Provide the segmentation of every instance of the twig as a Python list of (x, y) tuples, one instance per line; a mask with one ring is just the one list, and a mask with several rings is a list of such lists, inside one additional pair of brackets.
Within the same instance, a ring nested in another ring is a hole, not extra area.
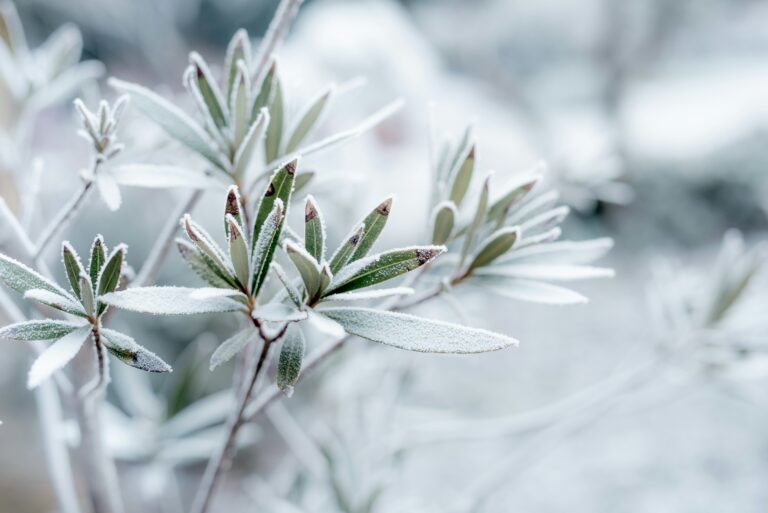
[(38, 241), (35, 248), (33, 256), (34, 261), (39, 260), (46, 248), (57, 234), (68, 225), (82, 206), (86, 198), (94, 183), (94, 180), (89, 180), (77, 191), (67, 204), (65, 204)]

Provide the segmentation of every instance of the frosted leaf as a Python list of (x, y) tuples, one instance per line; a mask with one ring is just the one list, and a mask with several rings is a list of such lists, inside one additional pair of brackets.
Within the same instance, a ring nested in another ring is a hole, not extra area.
[(284, 250), (298, 271), (304, 284), (306, 292), (311, 298), (315, 298), (320, 291), (321, 283), (321, 269), (314, 257), (307, 252), (304, 248), (287, 240), (284, 246)]
[(294, 186), (296, 170), (298, 163), (298, 159), (294, 159), (286, 163), (272, 175), (268, 186), (264, 192), (258, 207), (253, 226), (252, 235), (252, 243), (254, 247), (258, 239), (264, 223), (269, 215), (273, 212), (276, 203), (279, 199), (283, 205), (283, 211), (287, 212)]
[(352, 301), (376, 299), (384, 298), (394, 296), (405, 296), (414, 294), (414, 289), (407, 287), (396, 287), (392, 288), (388, 288), (372, 290), (347, 292), (335, 294), (332, 294), (323, 298), (323, 301)]
[(243, 305), (234, 300), (227, 297), (212, 297), (205, 299), (197, 299), (190, 296), (197, 289), (182, 287), (138, 287), (108, 294), (102, 297), (101, 301), (109, 305), (128, 310), (144, 313), (160, 315), (186, 315), (219, 312), (230, 312), (244, 309)]
[(496, 275), (474, 276), (472, 280), (484, 290), (492, 292), (502, 296), (523, 301), (556, 305), (579, 304), (589, 302), (586, 297), (570, 289), (542, 282), (507, 277)]
[(319, 263), (324, 261), (325, 255), (326, 228), (323, 216), (314, 198), (310, 195), (308, 195), (305, 202), (305, 229), (304, 246), (308, 253)]
[(38, 357), (33, 364), (29, 372), (27, 385), (29, 389), (33, 389), (49, 377), (56, 371), (65, 366), (78, 352), (90, 334), (91, 328), (89, 324), (76, 329), (55, 342)]
[(334, 275), (338, 272), (348, 263), (352, 256), (364, 233), (365, 229), (364, 223), (360, 223), (347, 236), (342, 243), (333, 254), (330, 261), (330, 269)]
[[(108, 258), (99, 275), (98, 279), (97, 296), (101, 296), (105, 294), (113, 292), (117, 288), (125, 259), (127, 249), (125, 245), (121, 244), (116, 247)], [(101, 315), (107, 308), (100, 302), (98, 306), (98, 314)]]
[(98, 284), (98, 276), (106, 260), (107, 249), (102, 236), (97, 234), (92, 244), (90, 252), (89, 265), (89, 273), (92, 289)]
[(535, 232), (541, 230), (546, 230), (561, 223), (566, 218), (570, 212), (570, 208), (567, 206), (561, 206), (546, 211), (531, 218), (522, 223), (520, 226), (521, 231), (525, 233)]
[(293, 388), (299, 378), (305, 353), (306, 342), (302, 331), (295, 324), (288, 327), (284, 337), (278, 362), (277, 373), (277, 385), (280, 390), (288, 396), (292, 395)]
[(39, 289), (27, 290), (24, 295), (25, 299), (31, 299), (61, 311), (75, 315), (85, 317), (86, 314), (81, 305), (72, 300), (47, 290)]
[(481, 189), (473, 218), (469, 225), (465, 234), (465, 239), (462, 248), (460, 260), (462, 264), (472, 248), (475, 240), (485, 220), (488, 209), (489, 193), (491, 174), (489, 173), (485, 180)]
[(519, 236), (519, 229), (516, 227), (506, 227), (498, 230), (493, 233), (485, 240), (478, 245), (479, 248), (468, 266), (468, 272), (488, 265), (501, 256), (508, 252), (513, 247)]
[(475, 166), (476, 154), (476, 148), (474, 143), (467, 148), (466, 153), (462, 156), (463, 160), (456, 171), (454, 176), (450, 194), (450, 199), (455, 205), (460, 206), (469, 188), (472, 178)]
[(215, 298), (231, 298), (243, 301), (247, 300), (246, 295), (239, 290), (226, 288), (211, 288), (204, 287), (193, 289), (189, 297), (196, 300), (203, 300)]
[(163, 373), (168, 372), (172, 372), (172, 368), (158, 356), (144, 347), (140, 345), (131, 337), (125, 334), (109, 329), (101, 328), (102, 341), (112, 355), (116, 357), (124, 363), (132, 367), (149, 372)]
[(269, 303), (255, 309), (252, 313), (252, 318), (268, 322), (294, 322), (306, 320), (308, 316), (306, 311), (299, 310), (294, 306), (283, 303)]
[(467, 327), (456, 324), (426, 319), (407, 314), (363, 308), (348, 307), (322, 309), (322, 314), (340, 323), (347, 333), (402, 349), (421, 352), (467, 354), (494, 351), (518, 344), (517, 340), (507, 336), (481, 329)]
[(311, 309), (307, 311), (309, 316), (308, 321), (317, 331), (324, 334), (337, 339), (343, 337), (346, 333), (343, 326), (337, 322), (325, 316), (318, 313), (315, 310)]
[(161, 426), (161, 435), (168, 438), (180, 438), (199, 430), (225, 421), (235, 406), (235, 398), (229, 389), (205, 397), (186, 407)]
[(582, 241), (562, 241), (536, 245), (516, 250), (496, 262), (500, 264), (506, 262), (523, 262), (565, 264), (587, 264), (604, 256), (613, 246), (613, 240), (609, 238), (602, 238)]
[(119, 209), (122, 202), (122, 198), (118, 184), (114, 177), (108, 172), (99, 172), (96, 177), (96, 181), (100, 196), (110, 210), (115, 211)]
[(366, 256), (370, 251), (382, 232), (388, 220), (394, 198), (395, 197), (391, 195), (386, 198), (378, 205), (359, 223), (364, 229), (359, 241), (354, 250), (349, 262), (353, 262)]
[(285, 213), (283, 200), (277, 199), (274, 203), (273, 209), (260, 226), (258, 238), (255, 242), (251, 257), (251, 285), (250, 292), (255, 298), (266, 279), (270, 265), (274, 256), (275, 249), (279, 243), (281, 227), (284, 225), (284, 215)]
[(74, 298), (63, 289), (56, 284), (45, 278), (25, 265), (7, 256), (0, 254), (0, 279), (9, 287), (22, 294), (29, 290), (36, 289), (41, 289), (49, 291), (60, 296), (74, 300)]
[(270, 117), (266, 108), (263, 108), (258, 115), (246, 133), (238, 149), (234, 159), (236, 176), (243, 176), (248, 168), (256, 149), (263, 140), (267, 128), (270, 122)]
[(237, 354), (250, 342), (258, 337), (258, 331), (252, 327), (248, 327), (238, 332), (220, 344), (214, 352), (210, 360), (210, 369), (211, 371), (220, 365), (227, 362)]
[(433, 229), (432, 244), (445, 244), (449, 239), (453, 231), (456, 219), (458, 218), (458, 212), (456, 207), (451, 201), (445, 201), (438, 204), (435, 208), (432, 215), (433, 225)]
[(185, 188), (202, 189), (219, 188), (223, 186), (224, 182), (195, 169), (171, 165), (149, 164), (124, 164), (112, 167), (102, 172), (110, 174), (117, 183), (123, 186), (166, 189), (171, 188)]
[[(516, 179), (506, 187), (506, 191), (497, 199), (492, 202), (488, 212), (488, 219), (492, 221), (502, 222), (511, 208), (517, 205), (533, 188), (538, 183), (542, 175), (537, 173), (530, 176), (524, 176)], [(543, 168), (543, 164), (539, 164), (537, 168)]]
[(556, 281), (565, 281), (613, 277), (615, 272), (611, 269), (598, 267), (577, 265), (559, 264), (535, 264), (515, 264), (495, 265), (490, 268), (478, 271), (478, 274), (487, 274), (493, 276), (501, 276), (513, 278), (521, 278), (533, 280)]
[(272, 262), (271, 267), (282, 284), (293, 304), (298, 307), (301, 306), (302, 302), (301, 296), (298, 290), (289, 279), (282, 267), (277, 262)]
[(311, 100), (307, 106), (303, 109), (302, 113), (298, 118), (296, 125), (290, 132), (291, 134), (285, 146), (285, 152), (291, 152), (297, 149), (318, 123), (327, 107), (335, 92), (335, 85), (331, 84), (321, 91), (317, 97)]
[(0, 339), (23, 341), (47, 340), (60, 338), (85, 325), (76, 323), (54, 320), (32, 320), (13, 324), (0, 328)]

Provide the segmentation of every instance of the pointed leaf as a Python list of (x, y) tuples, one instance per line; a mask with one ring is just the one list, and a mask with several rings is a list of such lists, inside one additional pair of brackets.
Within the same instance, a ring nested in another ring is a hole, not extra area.
[(198, 53), (192, 52), (189, 57), (190, 65), (194, 67), (197, 83), (209, 112), (218, 127), (224, 127), (227, 123), (227, 118), (225, 102), (223, 96), (206, 63)]
[(335, 87), (332, 83), (328, 88), (319, 94), (317, 98), (313, 99), (304, 110), (292, 132), (285, 149), (285, 153), (290, 153), (297, 149), (307, 136), (317, 124), (335, 92)]
[(185, 214), (182, 219), (181, 223), (188, 237), (205, 256), (213, 263), (218, 275), (222, 277), (228, 277), (232, 278), (232, 271), (226, 263), (226, 259), (222, 251), (209, 234), (198, 224), (192, 220), (190, 214)]
[(453, 180), (453, 184), (450, 194), (450, 199), (455, 205), (460, 206), (462, 201), (464, 198), (471, 182), (474, 170), (476, 157), (475, 150), (475, 146), (473, 143), (470, 147), (466, 155)]
[(144, 164), (122, 164), (103, 171), (109, 173), (117, 184), (130, 187), (137, 187), (158, 189), (179, 188), (206, 189), (219, 188), (222, 184), (221, 180), (217, 180), (208, 174), (191, 168), (172, 165)]
[(300, 274), (309, 298), (313, 299), (317, 297), (320, 292), (321, 282), (320, 267), (317, 262), (308, 252), (298, 245), (287, 240), (284, 247), (286, 253)]
[(284, 165), (273, 174), (269, 184), (260, 202), (254, 222), (253, 237), (252, 243), (255, 247), (263, 223), (273, 210), (274, 205), (277, 199), (280, 199), (286, 211), (289, 205), (294, 185), (295, 175), (298, 159), (294, 159)]
[(360, 301), (365, 300), (378, 299), (395, 296), (406, 296), (414, 294), (414, 289), (407, 287), (395, 287), (393, 288), (376, 289), (372, 290), (347, 292), (329, 295), (324, 298), (323, 301)]
[(275, 250), (279, 242), (281, 229), (284, 219), (284, 209), (282, 200), (278, 199), (274, 202), (273, 210), (267, 217), (261, 227), (261, 229), (253, 251), (251, 268), (252, 272), (251, 294), (255, 297), (257, 295), (266, 279), (270, 265), (274, 255)]
[(235, 87), (232, 92), (229, 100), (231, 121), (230, 122), (232, 133), (234, 147), (238, 149), (242, 142), (250, 125), (251, 112), (249, 103), (251, 91), (251, 87), (249, 73), (242, 61), (237, 63), (239, 68), (235, 82)]
[(519, 236), (519, 229), (516, 227), (506, 227), (498, 230), (492, 234), (484, 241), (479, 246), (478, 250), (468, 266), (468, 273), (478, 268), (489, 265), (489, 264), (512, 249)]
[(338, 247), (331, 258), (330, 265), (330, 270), (335, 274), (349, 262), (363, 235), (365, 230), (365, 225), (360, 223), (346, 238), (339, 248)]
[(486, 179), (481, 190), (474, 216), (467, 230), (460, 260), (462, 265), (472, 248), (476, 237), (485, 219), (488, 206), (489, 190), (491, 174)]
[(445, 201), (438, 204), (435, 208), (433, 215), (433, 229), (432, 244), (445, 244), (451, 236), (458, 213), (457, 209), (453, 202)]
[(94, 316), (96, 309), (95, 305), (96, 301), (93, 288), (89, 277), (84, 274), (80, 274), (81, 302), (85, 311), (88, 316)]
[(348, 308), (325, 308), (321, 313), (341, 324), (348, 333), (377, 342), (408, 350), (421, 352), (467, 354), (498, 350), (519, 344), (515, 339), (496, 333), (481, 329), (471, 328), (439, 321), (425, 319), (406, 314), (362, 308), (346, 307)]
[(0, 339), (20, 341), (31, 341), (57, 339), (62, 337), (83, 326), (82, 324), (56, 320), (32, 320), (13, 324), (0, 328)]
[(133, 311), (158, 315), (186, 315), (219, 312), (230, 312), (244, 309), (242, 304), (228, 297), (218, 297), (202, 299), (195, 299), (191, 294), (197, 289), (181, 287), (137, 287), (105, 295), (101, 298), (102, 302), (115, 307)]
[(578, 280), (613, 277), (614, 273), (612, 269), (597, 267), (579, 265), (557, 264), (524, 264), (505, 264), (497, 265), (487, 271), (495, 275), (499, 275), (507, 277), (549, 281), (567, 281)]
[(507, 191), (499, 198), (492, 203), (488, 211), (488, 219), (501, 224), (511, 209), (527, 196), (527, 194), (531, 191), (541, 178), (541, 175), (537, 174), (518, 179), (509, 186)]
[(83, 344), (87, 339), (91, 331), (91, 325), (86, 325), (76, 329), (55, 342), (35, 360), (29, 372), (28, 379), (28, 388), (33, 389), (49, 377), (56, 371), (65, 366), (79, 351)]
[(107, 249), (102, 236), (101, 235), (97, 235), (91, 247), (89, 263), (89, 275), (91, 280), (91, 284), (94, 288), (98, 282), (98, 277), (106, 260)]
[(22, 294), (30, 290), (37, 289), (45, 290), (58, 295), (64, 298), (73, 299), (72, 296), (56, 284), (45, 278), (25, 265), (7, 256), (0, 254), (0, 280), (4, 282), (8, 287)]
[(367, 255), (386, 225), (394, 197), (389, 196), (372, 211), (360, 224), (364, 226), (364, 231), (349, 261), (353, 262)]
[(279, 357), (277, 371), (277, 387), (284, 393), (289, 396), (291, 395), (294, 387), (299, 378), (305, 353), (305, 349), (306, 343), (302, 332), (296, 325), (290, 325), (287, 329), (284, 338)]
[(276, 262), (272, 262), (271, 267), (275, 273), (285, 289), (291, 302), (299, 308), (302, 304), (301, 296), (298, 290), (289, 279), (282, 267)]
[(86, 274), (79, 257), (74, 249), (66, 240), (62, 245), (62, 257), (67, 277), (72, 291), (77, 299), (81, 297), (80, 278), (80, 274)]
[(325, 255), (325, 237), (326, 237), (324, 220), (320, 211), (313, 197), (310, 195), (306, 197), (305, 210), (305, 236), (304, 241), (306, 250), (314, 259), (318, 263), (323, 262)]
[(86, 317), (86, 313), (81, 305), (77, 303), (72, 299), (60, 295), (43, 289), (31, 289), (24, 292), (24, 298), (34, 300), (58, 310), (82, 317)]
[[(127, 248), (124, 244), (119, 244), (113, 251), (103, 268), (99, 276), (97, 290), (97, 294), (99, 297), (112, 292), (117, 288), (119, 282)], [(106, 306), (99, 301), (98, 310), (98, 315), (100, 315), (106, 310)]]
[(270, 115), (265, 107), (258, 114), (248, 130), (239, 146), (234, 159), (235, 169), (235, 176), (240, 177), (244, 176), (252, 160), (255, 151), (263, 139), (270, 122)]
[(243, 29), (239, 29), (231, 39), (226, 52), (224, 69), (227, 74), (227, 97), (231, 96), (234, 86), (236, 76), (238, 70), (237, 65), (238, 61), (243, 61), (249, 70), (252, 51), (250, 41), (247, 32)]
[(188, 242), (177, 238), (176, 242), (179, 252), (186, 263), (200, 278), (213, 287), (228, 288), (233, 285), (219, 276), (206, 261), (195, 246)]
[(282, 143), (284, 119), (284, 103), (282, 85), (279, 76), (275, 76), (274, 83), (274, 93), (268, 107), (271, 119), (267, 131), (265, 143), (265, 153), (266, 161), (270, 162), (281, 156), (280, 148)]
[(613, 246), (613, 240), (609, 238), (601, 238), (592, 240), (576, 241), (562, 241), (536, 245), (516, 250), (497, 262), (501, 264), (508, 262), (520, 263), (524, 262), (560, 264), (587, 264), (604, 256)]
[(231, 214), (226, 214), (226, 220), (228, 224), (228, 245), (230, 257), (236, 276), (242, 286), (247, 290), (250, 280), (250, 256), (248, 248), (248, 243), (240, 225)]
[(579, 304), (588, 302), (587, 298), (576, 292), (566, 288), (542, 282), (508, 277), (501, 275), (488, 275), (484, 274), (473, 278), (476, 284), (480, 285), (483, 289), (505, 297), (530, 302), (554, 305)]
[(214, 352), (210, 360), (210, 370), (212, 371), (219, 366), (233, 358), (237, 354), (252, 341), (258, 338), (258, 331), (251, 326), (238, 332), (221, 343)]
[(101, 339), (104, 344), (111, 354), (126, 364), (130, 366), (147, 372), (160, 373), (172, 372), (172, 367), (154, 353), (139, 344), (131, 337), (125, 334), (109, 329), (101, 328)]
[(268, 108), (275, 94), (275, 90), (276, 82), (275, 78), (277, 74), (277, 63), (273, 60), (268, 71), (259, 87), (259, 92), (254, 100), (252, 111), (252, 119), (255, 119), (259, 113), (264, 108)]
[(111, 211), (116, 211), (120, 208), (122, 201), (122, 196), (117, 182), (113, 175), (108, 172), (101, 172), (96, 175), (96, 182), (100, 196), (104, 202)]

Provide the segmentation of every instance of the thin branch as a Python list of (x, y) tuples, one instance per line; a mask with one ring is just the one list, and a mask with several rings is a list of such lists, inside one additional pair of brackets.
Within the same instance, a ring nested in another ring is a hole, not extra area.
[(94, 179), (84, 183), (82, 187), (75, 193), (68, 203), (64, 205), (38, 241), (34, 251), (33, 258), (36, 262), (42, 255), (47, 246), (51, 243), (54, 237), (70, 223), (83, 204), (94, 183)]

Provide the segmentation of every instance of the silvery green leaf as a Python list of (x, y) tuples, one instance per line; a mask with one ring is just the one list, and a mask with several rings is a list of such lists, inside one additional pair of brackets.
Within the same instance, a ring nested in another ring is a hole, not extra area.
[(230, 258), (236, 276), (241, 285), (246, 288), (249, 286), (251, 273), (250, 272), (250, 257), (247, 240), (240, 225), (231, 214), (226, 214), (226, 219), (228, 226), (228, 246)]
[(519, 237), (519, 229), (516, 227), (506, 227), (498, 230), (491, 234), (486, 240), (479, 244), (479, 248), (472, 259), (468, 267), (468, 273), (474, 270), (488, 265), (498, 258), (510, 251)]
[(10, 51), (17, 55), (25, 55), (28, 50), (24, 29), (14, 3), (12, 2), (3, 2), (0, 6), (0, 37)]
[(306, 311), (299, 310), (297, 307), (283, 303), (269, 303), (258, 307), (252, 313), (252, 317), (261, 321), (270, 322), (296, 322), (308, 319)]
[(235, 176), (242, 177), (245, 173), (251, 163), (255, 151), (263, 139), (270, 122), (270, 115), (266, 108), (262, 108), (250, 126), (238, 148), (234, 158)]
[(31, 320), (13, 324), (0, 328), (0, 339), (20, 341), (31, 341), (57, 339), (66, 335), (78, 328), (85, 325), (76, 323), (56, 320)]
[(325, 257), (325, 243), (326, 235), (324, 219), (313, 197), (308, 194), (305, 204), (305, 231), (304, 244), (307, 251), (314, 259), (317, 262), (323, 262)]
[(522, 177), (515, 180), (499, 198), (492, 202), (488, 212), (488, 219), (499, 224), (503, 222), (510, 210), (523, 200), (538, 182), (542, 176), (537, 174), (535, 175)]
[(330, 270), (335, 274), (348, 263), (361, 239), (365, 229), (365, 225), (361, 223), (345, 238), (343, 243), (339, 246), (332, 256), (330, 262)]
[(465, 239), (461, 254), (460, 261), (462, 264), (468, 255), (481, 228), (486, 217), (488, 206), (489, 191), (491, 174), (485, 180), (481, 190), (474, 216), (468, 227), (467, 231), (465, 235)]
[(117, 184), (132, 187), (155, 188), (163, 189), (178, 188), (207, 189), (221, 187), (223, 182), (198, 170), (172, 165), (148, 164), (122, 164), (105, 170), (99, 175), (109, 174)]
[(80, 276), (81, 302), (85, 311), (88, 316), (94, 316), (96, 309), (96, 301), (92, 284), (89, 276), (82, 274)]
[(115, 307), (138, 312), (159, 315), (186, 315), (219, 312), (231, 312), (245, 309), (242, 304), (228, 297), (216, 297), (204, 299), (196, 299), (191, 296), (196, 289), (183, 287), (137, 287), (105, 295), (101, 298), (102, 302)]
[(304, 284), (307, 295), (311, 298), (317, 298), (321, 291), (320, 289), (321, 285), (320, 266), (316, 260), (302, 247), (292, 242), (287, 241), (284, 246), (284, 250), (298, 271)]
[(447, 249), (443, 246), (418, 246), (413, 247), (394, 249), (356, 261), (343, 268), (334, 276), (332, 281), (325, 293), (328, 294), (345, 292), (374, 285), (391, 279), (413, 270), (429, 262)]
[(220, 298), (225, 297), (234, 299), (244, 304), (247, 304), (247, 295), (237, 289), (231, 289), (202, 287), (202, 288), (194, 288), (190, 295), (190, 298), (198, 300), (204, 300), (214, 298)]
[(118, 184), (113, 176), (107, 172), (99, 172), (96, 177), (96, 182), (101, 198), (110, 210), (115, 211), (119, 209), (122, 202), (122, 198)]
[(189, 64), (194, 67), (196, 80), (206, 105), (208, 111), (214, 120), (217, 126), (221, 128), (227, 124), (227, 112), (225, 100), (212, 74), (203, 58), (195, 52), (189, 54)]
[(295, 180), (295, 191), (299, 191), (306, 187), (316, 174), (315, 172), (310, 170), (311, 171), (304, 171), (297, 173)]
[(74, 249), (68, 241), (62, 243), (62, 258), (67, 277), (71, 287), (71, 289), (77, 299), (81, 297), (80, 278), (81, 274), (86, 274), (79, 257)]
[(469, 188), (472, 178), (475, 166), (476, 154), (475, 146), (473, 143), (469, 148), (467, 153), (458, 169), (454, 178), (449, 198), (455, 205), (460, 206)]
[(22, 294), (33, 289), (43, 289), (66, 298), (72, 298), (72, 296), (56, 284), (45, 278), (25, 265), (5, 255), (0, 254), (0, 279), (10, 288)]
[(230, 132), (227, 126), (222, 127), (213, 116), (209, 108), (197, 77), (197, 70), (194, 65), (190, 65), (185, 71), (182, 78), (183, 84), (193, 99), (196, 108), (202, 120), (203, 126), (207, 134), (212, 140), (215, 146), (223, 155), (227, 155), (231, 149), (231, 145), (227, 138)]
[(273, 259), (274, 253), (280, 239), (280, 233), (284, 220), (285, 214), (282, 200), (278, 198), (274, 201), (272, 211), (260, 226), (259, 234), (252, 252), (251, 270), (252, 274), (251, 279), (251, 294), (255, 297), (260, 290), (266, 279), (270, 265)]
[(492, 269), (488, 269), (488, 272), (494, 275), (500, 275), (513, 278), (521, 278), (533, 280), (556, 281), (566, 281), (613, 277), (614, 273), (613, 269), (580, 265), (558, 264), (541, 264), (533, 263), (527, 264), (521, 263), (519, 264), (504, 264), (494, 265)]
[(385, 298), (395, 296), (406, 296), (414, 294), (414, 289), (407, 287), (395, 287), (393, 288), (389, 288), (361, 291), (346, 292), (329, 295), (323, 298), (323, 301), (355, 301)]
[(284, 287), (289, 298), (294, 305), (298, 307), (302, 306), (302, 301), (301, 296), (298, 290), (289, 279), (282, 267), (276, 262), (272, 262), (271, 267)]
[(201, 127), (185, 113), (177, 107), (153, 92), (141, 86), (112, 78), (109, 82), (113, 87), (122, 92), (130, 94), (133, 104), (146, 116), (159, 125), (172, 137), (201, 155), (221, 170), (227, 170), (227, 165), (211, 139)]
[(65, 366), (79, 351), (83, 344), (89, 336), (91, 331), (91, 325), (86, 325), (76, 329), (63, 337), (57, 340), (36, 359), (29, 372), (27, 385), (29, 389), (33, 389), (49, 377), (55, 372)]
[(251, 117), (255, 119), (261, 110), (269, 107), (275, 94), (277, 70), (277, 62), (273, 60), (268, 71), (259, 87), (259, 91), (254, 100)]
[(207, 262), (194, 245), (186, 241), (177, 239), (176, 242), (179, 252), (189, 267), (202, 279), (211, 286), (223, 288), (227, 288), (234, 285), (228, 282), (217, 274)]
[(81, 62), (73, 66), (61, 73), (44, 87), (35, 91), (28, 101), (30, 108), (38, 110), (71, 99), (84, 86), (90, 82), (97, 80), (103, 75), (105, 70), (104, 65), (100, 62), (91, 60)]
[(220, 344), (214, 352), (210, 360), (210, 369), (211, 371), (230, 360), (252, 341), (258, 339), (258, 331), (252, 326), (240, 331), (230, 337)]
[(24, 298), (34, 300), (58, 310), (85, 318), (87, 315), (82, 306), (70, 298), (42, 289), (29, 289), (24, 294)]
[(445, 158), (441, 159), (440, 165), (438, 169), (438, 178), (442, 181), (454, 176), (459, 167), (468, 153), (471, 146), (474, 140), (474, 126), (470, 124), (465, 129), (461, 137), (453, 148), (449, 147), (446, 153)]
[(458, 211), (454, 203), (450, 201), (443, 201), (436, 206), (432, 216), (433, 220), (433, 229), (432, 244), (444, 244), (450, 239), (456, 219), (458, 216)]
[(309, 316), (308, 320), (309, 324), (322, 334), (327, 335), (335, 339), (343, 337), (346, 333), (342, 325), (326, 316), (320, 314), (313, 309), (309, 309), (307, 312)]
[(267, 129), (265, 144), (265, 157), (268, 163), (281, 156), (280, 149), (283, 135), (284, 115), (284, 102), (282, 86), (279, 76), (275, 76), (274, 83), (275, 90), (268, 107), (271, 118), (270, 123)]
[(255, 245), (263, 224), (272, 211), (276, 200), (281, 200), (285, 210), (288, 208), (294, 185), (296, 169), (298, 163), (298, 159), (293, 159), (285, 164), (272, 175), (270, 182), (259, 204), (254, 222), (253, 235), (253, 239), (252, 244)]
[(421, 352), (467, 354), (498, 350), (518, 344), (517, 340), (507, 336), (481, 329), (465, 327), (460, 325), (426, 319), (406, 314), (365, 308), (346, 307), (324, 309), (321, 313), (342, 325), (347, 333), (402, 349)]
[(305, 349), (306, 343), (301, 329), (294, 325), (290, 325), (287, 329), (284, 337), (278, 362), (277, 373), (277, 387), (289, 397), (292, 393), (295, 385), (299, 378), (305, 353)]
[(560, 223), (566, 218), (570, 211), (569, 207), (565, 206), (560, 206), (537, 215), (527, 220), (519, 226), (523, 233), (528, 233), (540, 230), (546, 230)]
[(125, 334), (110, 329), (102, 328), (101, 331), (102, 341), (111, 354), (129, 366), (148, 372), (161, 373), (172, 372), (172, 367), (155, 354), (139, 344), (131, 337)]
[[(108, 258), (106, 263), (103, 267), (98, 279), (97, 292), (98, 297), (108, 294), (114, 291), (118, 286), (122, 269), (125, 259), (127, 248), (123, 243), (116, 247)], [(106, 306), (99, 301), (97, 313), (100, 315), (106, 310)]]
[(536, 245), (514, 250), (497, 263), (514, 262), (550, 263), (555, 264), (588, 264), (604, 256), (613, 246), (613, 240), (609, 238), (601, 238), (583, 241), (562, 241)]
[(187, 235), (190, 239), (203, 254), (214, 263), (217, 270), (217, 274), (222, 277), (229, 275), (231, 276), (231, 271), (228, 266), (223, 252), (214, 241), (212, 237), (199, 225), (192, 220), (190, 214), (185, 214), (182, 219), (181, 223)]
[(589, 302), (587, 298), (572, 290), (562, 287), (542, 282), (508, 277), (496, 274), (485, 274), (476, 276), (471, 279), (483, 289), (505, 297), (530, 302), (555, 305), (578, 304)]
[(250, 107), (250, 103), (251, 87), (249, 73), (242, 61), (237, 63), (239, 69), (235, 81), (234, 87), (229, 98), (231, 125), (234, 148), (238, 148), (242, 142), (250, 125), (251, 116)]
[(327, 262), (324, 262), (320, 268), (320, 291), (326, 290), (330, 283), (333, 278), (333, 274)]
[(211, 394), (191, 404), (172, 417), (160, 427), (161, 436), (171, 439), (178, 439), (212, 425), (223, 423), (236, 406), (234, 397), (229, 389), (218, 393)]
[(107, 248), (101, 235), (97, 235), (95, 238), (90, 250), (89, 267), (89, 274), (92, 286), (95, 286), (98, 282), (98, 277), (102, 267), (106, 260)]
[(528, 199), (517, 208), (512, 211), (506, 221), (511, 225), (515, 225), (519, 224), (533, 216), (550, 209), (554, 208), (559, 198), (559, 192), (555, 190), (551, 190)]
[(348, 262), (353, 262), (367, 255), (386, 225), (393, 201), (393, 196), (389, 196), (376, 207), (360, 224), (364, 229), (359, 241), (354, 250)]
[(294, 128), (292, 129), (291, 134), (285, 147), (285, 152), (288, 153), (295, 151), (318, 123), (335, 92), (335, 86), (331, 84), (307, 105), (303, 110)]
[(247, 32), (243, 29), (239, 29), (235, 33), (229, 43), (226, 51), (224, 69), (227, 75), (227, 97), (231, 97), (238, 69), (237, 63), (240, 61), (244, 62), (246, 69), (250, 69), (250, 63), (252, 51), (250, 41)]
[(561, 227), (554, 227), (544, 232), (533, 235), (521, 234), (523, 235), (522, 239), (517, 245), (516, 251), (540, 244), (553, 242), (559, 238), (562, 232)]

